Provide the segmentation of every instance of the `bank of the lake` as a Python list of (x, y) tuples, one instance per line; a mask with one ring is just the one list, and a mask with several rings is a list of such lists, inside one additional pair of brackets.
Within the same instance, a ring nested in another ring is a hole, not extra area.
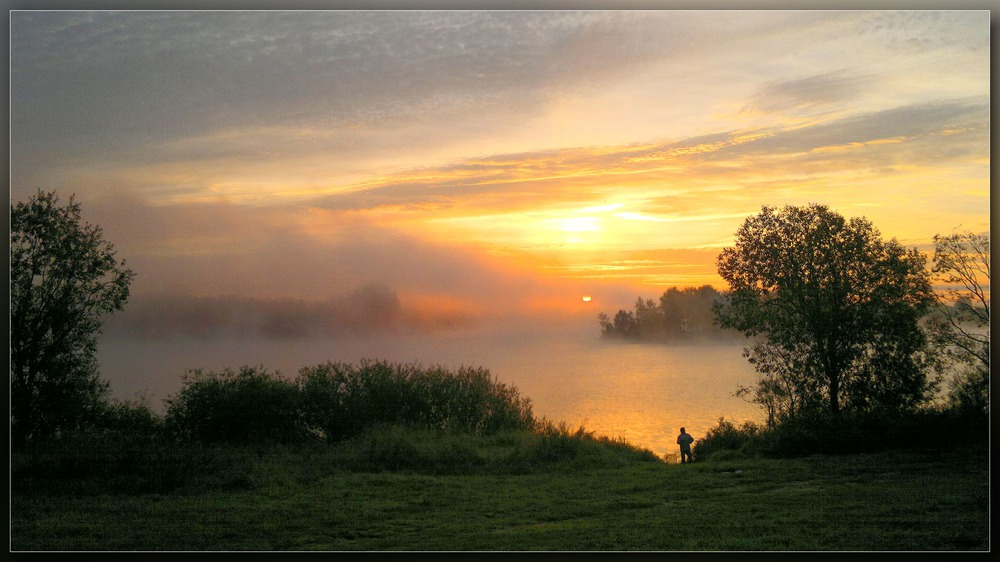
[(641, 461), (597, 469), (558, 464), (530, 473), (442, 475), (419, 473), (303, 469), (304, 457), (287, 449), (272, 455), (261, 453), (248, 480), (231, 490), (184, 488), (168, 493), (62, 493), (14, 488), (11, 508), (12, 550), (243, 551), (355, 550), (422, 551), (813, 551), (981, 551), (989, 549), (989, 470), (987, 449), (949, 451), (929, 450), (782, 459), (711, 460), (685, 465)]
[(698, 440), (722, 417), (738, 422), (764, 420), (760, 407), (735, 396), (738, 386), (751, 384), (759, 378), (742, 354), (743, 345), (730, 342), (692, 342), (672, 344), (656, 344), (604, 339), (594, 335), (595, 328), (565, 334), (509, 333), (402, 334), (391, 339), (355, 338), (327, 341), (315, 339), (280, 341), (249, 339), (136, 341), (108, 338), (102, 341), (99, 357), (102, 372), (119, 398), (131, 399), (137, 394), (146, 396), (153, 408), (162, 410), (162, 400), (180, 391), (185, 368), (221, 369), (258, 364), (294, 377), (300, 368), (335, 361), (358, 362), (365, 358), (457, 368), (463, 365), (488, 368), (493, 375), (531, 399), (534, 415), (626, 440), (661, 455), (677, 456), (676, 438), (682, 426)]

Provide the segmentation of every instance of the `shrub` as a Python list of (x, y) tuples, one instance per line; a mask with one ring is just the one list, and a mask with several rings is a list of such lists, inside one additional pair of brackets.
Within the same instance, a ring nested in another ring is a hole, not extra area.
[(950, 440), (957, 438), (958, 424), (945, 412), (937, 412), (930, 410), (919, 410), (914, 412), (902, 413), (873, 412), (869, 413), (844, 414), (837, 416), (817, 412), (792, 418), (780, 424), (768, 434), (764, 451), (774, 456), (797, 456), (820, 453), (825, 454), (846, 454), (904, 448), (921, 448), (934, 447), (945, 439)]
[(752, 453), (757, 449), (762, 430), (759, 426), (751, 422), (745, 422), (739, 426), (730, 421), (720, 417), (717, 426), (708, 430), (705, 436), (696, 443), (692, 451), (695, 459), (701, 460), (711, 456), (716, 455), (723, 451), (742, 453)]
[(765, 429), (748, 422), (738, 428), (734, 423), (720, 418), (718, 425), (707, 432), (706, 437), (696, 444), (694, 452), (697, 459), (711, 458), (715, 460), (737, 454), (776, 457), (791, 457), (818, 454), (847, 454), (907, 448), (928, 449), (959, 446), (985, 447), (988, 443), (988, 423), (980, 417), (964, 415), (960, 410), (928, 408), (906, 413), (875, 412), (865, 413), (842, 413), (836, 416), (823, 411), (808, 411), (782, 421), (773, 428)]
[(171, 433), (185, 441), (196, 440), (208, 442), (249, 443), (262, 441), (285, 442), (300, 440), (305, 434), (299, 419), (300, 392), (297, 386), (264, 369), (244, 366), (237, 370), (227, 369), (221, 372), (204, 372), (199, 369), (185, 372), (183, 388), (178, 394), (167, 399), (166, 427)]
[(441, 367), (423, 368), (417, 365), (365, 360), (356, 366), (348, 363), (329, 363), (301, 369), (298, 381), (301, 390), (303, 419), (308, 428), (324, 436), (330, 441), (338, 441), (358, 435), (367, 429), (382, 424), (400, 424), (452, 432), (488, 435), (507, 430), (526, 429), (534, 423), (529, 400), (520, 396), (517, 390), (494, 379), (486, 369), (462, 367), (455, 373)]
[(161, 436), (164, 430), (164, 420), (153, 412), (145, 399), (134, 401), (124, 401), (112, 400), (102, 405), (98, 412), (93, 428), (101, 432), (118, 434), (122, 437), (130, 439), (143, 438), (149, 439)]

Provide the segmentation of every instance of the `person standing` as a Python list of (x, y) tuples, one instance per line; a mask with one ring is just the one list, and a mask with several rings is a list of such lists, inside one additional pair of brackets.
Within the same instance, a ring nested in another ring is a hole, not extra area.
[(687, 433), (684, 427), (681, 427), (679, 436), (677, 438), (677, 443), (680, 447), (681, 463), (693, 462), (693, 459), (691, 449), (691, 445), (695, 439), (691, 435)]

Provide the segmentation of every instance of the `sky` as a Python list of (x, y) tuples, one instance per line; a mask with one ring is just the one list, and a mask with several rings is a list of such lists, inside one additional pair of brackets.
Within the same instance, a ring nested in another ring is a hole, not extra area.
[(12, 202), (27, 200), (37, 189), (75, 195), (88, 222), (98, 224), (136, 275), (129, 306), (107, 328), (149, 338), (249, 330), (277, 337), (400, 329), (452, 331), (494, 325), (585, 325), (597, 333), (596, 313), (628, 307), (639, 296), (655, 298), (670, 286), (724, 285), (714, 269), (716, 257), (745, 219), (766, 206), (825, 204), (847, 217), (866, 215), (885, 236), (926, 250), (933, 236), (957, 228), (988, 232), (990, 211), (990, 20), (988, 11), (472, 11), (14, 11), (10, 20), (10, 180)]

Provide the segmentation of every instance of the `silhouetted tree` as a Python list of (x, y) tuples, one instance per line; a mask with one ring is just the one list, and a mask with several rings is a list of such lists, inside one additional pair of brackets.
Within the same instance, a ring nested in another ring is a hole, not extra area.
[(664, 324), (662, 313), (656, 302), (651, 299), (644, 299), (640, 297), (636, 301), (634, 314), (637, 334), (646, 337), (653, 337), (663, 332)]
[(633, 311), (619, 310), (614, 319), (602, 312), (598, 316), (598, 321), (601, 327), (602, 335), (643, 339), (656, 339), (679, 340), (708, 335), (715, 336), (722, 335), (722, 331), (714, 322), (713, 307), (715, 303), (724, 299), (724, 295), (709, 285), (704, 285), (699, 287), (669, 288), (661, 295), (659, 302), (638, 297)]
[(616, 334), (627, 337), (634, 337), (638, 335), (638, 324), (632, 311), (619, 310), (614, 317), (613, 324), (614, 330)]
[(720, 325), (739, 330), (747, 336), (759, 336), (758, 343), (745, 353), (764, 376), (761, 385), (778, 385), (794, 395), (799, 404), (811, 403), (820, 389), (828, 410), (836, 416), (844, 406), (854, 411), (897, 411), (910, 409), (927, 398), (933, 387), (923, 365), (926, 337), (917, 324), (933, 300), (925, 258), (914, 249), (906, 250), (896, 240), (883, 241), (877, 230), (864, 218), (847, 219), (820, 204), (803, 207), (787, 206), (781, 210), (765, 206), (760, 214), (747, 219), (736, 233), (735, 245), (724, 249), (718, 259), (718, 272), (731, 286), (730, 300), (715, 307)]
[(715, 330), (713, 311), (714, 304), (724, 298), (721, 293), (709, 285), (704, 285), (699, 287), (671, 288), (664, 292), (660, 299), (659, 306), (664, 324), (665, 331), (668, 335), (676, 336), (704, 334)]
[(609, 315), (605, 312), (601, 312), (598, 316), (598, 321), (601, 328), (602, 336), (610, 336), (614, 334), (614, 324)]
[(81, 222), (79, 204), (71, 197), (67, 204), (61, 205), (56, 194), (39, 192), (27, 202), (18, 203), (11, 209), (11, 306), (10, 315), (11, 431), (14, 442), (18, 444), (78, 426), (101, 407), (107, 385), (99, 379), (94, 353), (103, 315), (122, 308), (129, 294), (128, 287), (135, 274), (116, 260), (114, 247), (102, 238), (102, 229)]
[(748, 386), (740, 385), (736, 392), (736, 396), (763, 407), (767, 415), (766, 425), (772, 429), (781, 421), (794, 417), (798, 412), (822, 409), (825, 399), (821, 377), (814, 376), (808, 367), (809, 354), (804, 349), (793, 349), (772, 345), (764, 340), (757, 340), (749, 347), (744, 349), (744, 355), (762, 377), (754, 384)]
[(989, 324), (990, 242), (988, 233), (979, 235), (968, 232), (956, 232), (948, 236), (935, 235), (934, 239), (935, 247), (933, 272), (937, 282), (943, 285), (943, 290), (937, 293), (937, 314), (932, 317), (930, 332), (934, 341), (944, 349), (947, 356), (963, 368), (954, 378), (950, 396), (955, 405), (964, 410), (987, 413), (989, 409), (989, 391), (990, 337)]

